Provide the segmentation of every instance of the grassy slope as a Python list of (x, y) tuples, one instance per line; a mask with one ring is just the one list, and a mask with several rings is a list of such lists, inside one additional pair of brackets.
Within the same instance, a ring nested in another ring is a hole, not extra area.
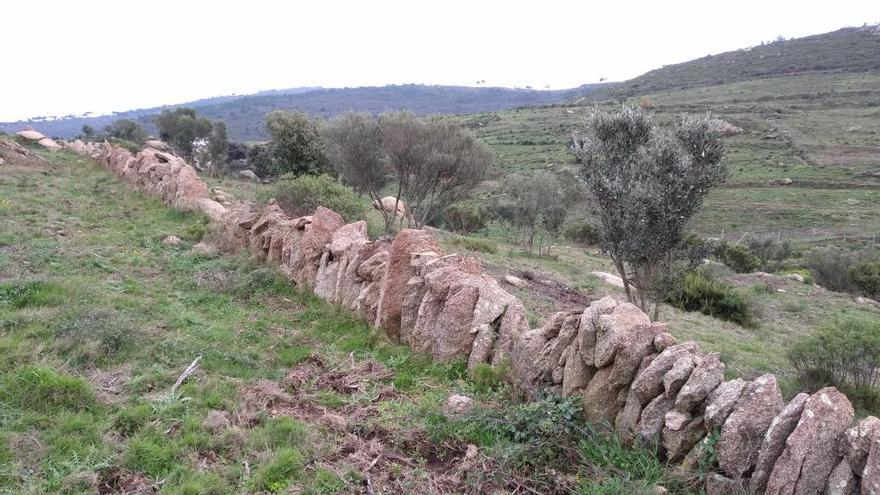
[[(451, 493), (524, 485), (544, 493), (648, 493), (652, 484), (661, 482), (680, 494), (687, 491), (649, 452), (625, 449), (579, 422), (575, 403), (540, 402), (536, 407), (520, 405), (516, 395), (489, 373), (467, 378), (462, 362), (438, 365), (389, 342), (355, 318), (295, 290), (272, 269), (254, 266), (242, 259), (204, 257), (189, 250), (206, 228), (203, 217), (173, 212), (155, 200), (129, 191), (95, 163), (61, 152), (45, 162), (0, 165), (0, 477), (1, 493), (89, 493), (140, 489), (174, 494), (263, 492), (338, 493), (361, 489), (368, 478), (376, 493)], [(472, 395), (486, 408), (457, 422), (440, 414), (441, 403), (453, 391)], [(173, 395), (172, 383), (196, 356), (202, 356), (201, 368)], [(172, 234), (184, 238), (179, 246), (164, 246), (161, 239)], [(469, 442), (480, 447), (476, 458), (463, 456)]]

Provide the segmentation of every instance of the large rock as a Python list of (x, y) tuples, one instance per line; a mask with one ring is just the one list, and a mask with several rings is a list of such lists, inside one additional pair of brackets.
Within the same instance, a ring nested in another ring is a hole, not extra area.
[(832, 471), (827, 480), (824, 495), (858, 495), (860, 484), (859, 478), (854, 474), (850, 465), (846, 459), (842, 459)]
[(775, 375), (767, 374), (759, 377), (748, 384), (721, 429), (716, 446), (719, 466), (730, 476), (739, 479), (755, 465), (763, 436), (784, 404)]
[(705, 419), (708, 429), (713, 430), (719, 428), (723, 425), (732, 411), (740, 397), (748, 382), (738, 378), (722, 383), (712, 391), (707, 399), (705, 413)]
[(704, 403), (711, 393), (719, 386), (723, 379), (725, 366), (721, 361), (718, 353), (709, 353), (698, 358), (698, 362), (685, 383), (678, 392), (675, 402), (674, 409), (680, 412), (688, 412)]
[(863, 495), (875, 495), (880, 494), (880, 439), (876, 434), (872, 437), (870, 450), (866, 460), (864, 469), (861, 472), (861, 489)]
[(406, 283), (414, 274), (410, 261), (413, 254), (427, 251), (443, 253), (433, 236), (428, 231), (411, 229), (403, 229), (397, 235), (392, 242), (386, 271), (382, 282), (380, 300), (377, 318), (375, 322), (376, 326), (383, 328), (391, 338), (398, 339), (400, 335), (401, 311)]
[(673, 401), (661, 393), (651, 401), (643, 410), (636, 428), (636, 438), (640, 441), (646, 444), (653, 444), (657, 442), (665, 424), (666, 415), (670, 410), (673, 404)]
[(39, 145), (52, 151), (56, 151), (62, 149), (62, 146), (53, 140), (47, 137), (39, 140), (38, 143)]
[(391, 196), (387, 196), (378, 201), (374, 202), (374, 206), (376, 209), (383, 210), (389, 213), (395, 213), (396, 218), (403, 218), (406, 216), (407, 208), (403, 201), (397, 198)]
[(868, 416), (858, 421), (856, 425), (848, 429), (841, 443), (842, 453), (847, 459), (854, 472), (860, 475), (864, 471), (866, 463), (871, 447), (872, 443), (880, 434), (880, 419), (873, 416)]
[[(663, 428), (661, 436), (663, 449), (666, 449), (667, 457), (673, 462), (678, 462), (695, 447), (706, 434), (704, 424), (704, 420), (700, 415), (682, 424), (678, 424), (677, 420), (686, 418), (687, 415), (677, 416), (682, 413), (672, 412), (667, 414), (666, 419), (666, 427)], [(674, 424), (670, 425), (670, 419), (674, 419)]]
[(803, 412), (797, 425), (786, 441), (785, 449), (777, 460), (767, 484), (766, 494), (771, 495), (806, 494), (819, 494), (825, 488), (826, 480), (841, 458), (840, 447), (841, 436), (852, 423), (854, 413), (851, 404), (845, 396), (833, 387), (827, 387), (813, 394), (805, 403)]
[(801, 393), (793, 398), (774, 419), (764, 436), (749, 487), (753, 493), (762, 493), (765, 489), (771, 473), (777, 460), (784, 450), (786, 440), (797, 425), (809, 396), (805, 393)]
[(248, 169), (245, 169), (238, 172), (238, 178), (244, 180), (248, 181), (257, 182), (261, 179), (252, 171)]
[(334, 233), (345, 224), (342, 217), (334, 211), (319, 206), (311, 217), (310, 222), (303, 225), (303, 232), (298, 244), (298, 248), (289, 262), (290, 277), (299, 285), (306, 288), (313, 289), (322, 256)]
[(633, 382), (631, 389), (642, 403), (645, 404), (664, 391), (664, 385), (663, 380), (666, 373), (670, 371), (674, 365), (676, 361), (697, 351), (696, 343), (689, 341), (681, 344), (674, 345), (667, 348), (656, 357), (647, 368), (640, 372)]
[(46, 138), (46, 136), (39, 132), (29, 128), (18, 132), (16, 134), (21, 137), (28, 140), (37, 142), (41, 140)]

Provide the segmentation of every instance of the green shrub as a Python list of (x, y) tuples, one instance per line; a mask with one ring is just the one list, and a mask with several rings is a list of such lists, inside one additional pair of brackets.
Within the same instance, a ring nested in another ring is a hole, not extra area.
[(880, 319), (867, 316), (849, 316), (839, 317), (825, 322), (812, 335), (795, 343), (788, 352), (788, 358), (796, 371), (799, 379), (804, 386), (812, 390), (831, 385), (842, 389), (848, 386), (863, 389), (880, 387), (880, 379), (877, 375), (876, 370), (880, 361)]
[(757, 271), (761, 264), (760, 259), (752, 253), (748, 247), (741, 245), (731, 245), (725, 242), (721, 242), (717, 247), (715, 251), (716, 258), (737, 273), (751, 273)]
[(493, 254), (497, 252), (497, 246), (493, 243), (489, 241), (472, 237), (456, 236), (450, 239), (449, 243), (467, 250)]
[(566, 226), (563, 231), (563, 236), (570, 241), (577, 244), (590, 245), (597, 245), (601, 240), (601, 231), (592, 224), (584, 220), (584, 221), (573, 222)]
[(682, 284), (682, 290), (678, 300), (669, 301), (674, 305), (687, 311), (698, 311), (711, 316), (738, 323), (743, 326), (748, 327), (754, 324), (752, 312), (745, 296), (731, 286), (712, 278), (703, 271), (695, 271), (686, 276)]
[(313, 176), (307, 175), (296, 177), (286, 174), (273, 184), (269, 194), (263, 194), (263, 200), (273, 197), (287, 214), (293, 216), (302, 216), (312, 214), (318, 206), (323, 206), (337, 212), (348, 222), (360, 220), (366, 217), (365, 202), (349, 188), (339, 183), (328, 175)]
[(880, 298), (880, 262), (867, 261), (863, 261), (851, 267), (848, 272), (851, 280), (856, 289), (865, 296), (871, 298), (876, 299)]
[(19, 309), (27, 307), (34, 307), (55, 306), (64, 302), (65, 296), (64, 289), (59, 285), (51, 282), (37, 281), (18, 281), (0, 284), (0, 307), (7, 306), (15, 309)]
[(749, 242), (749, 249), (756, 257), (759, 261), (761, 270), (770, 273), (774, 273), (780, 270), (783, 266), (785, 262), (795, 254), (790, 241), (786, 240), (779, 242), (771, 238), (764, 238), (762, 239), (751, 239)]
[(857, 255), (853, 252), (830, 246), (824, 248), (816, 249), (808, 253), (806, 259), (806, 265), (813, 273), (816, 283), (829, 290), (844, 292), (853, 292), (855, 288), (853, 283), (849, 276), (849, 271), (857, 262)]
[(442, 220), (447, 229), (458, 234), (469, 234), (480, 230), (484, 228), (488, 220), (488, 216), (485, 212), (485, 208), (474, 201), (460, 201), (449, 206), (444, 210)]

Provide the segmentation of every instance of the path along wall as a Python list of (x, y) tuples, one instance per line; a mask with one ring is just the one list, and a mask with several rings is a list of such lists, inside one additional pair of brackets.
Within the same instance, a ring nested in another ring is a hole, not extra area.
[(245, 253), (278, 266), (292, 283), (313, 290), (319, 297), (348, 308), (387, 332), (388, 336), (440, 361), (465, 358), (470, 369), (483, 363), (508, 366), (509, 378), (530, 395), (547, 389), (582, 398), (586, 420), (611, 424), (625, 441), (656, 445), (670, 460), (690, 469), (712, 467), (706, 481), (707, 493), (828, 494), (880, 494), (880, 419), (868, 417), (853, 424), (854, 410), (846, 397), (834, 388), (825, 388), (811, 395), (801, 393), (786, 404), (772, 373), (750, 380), (724, 380), (725, 368), (717, 353), (703, 352), (694, 341), (678, 343), (663, 323), (654, 323), (633, 305), (605, 297), (581, 311), (555, 313), (540, 328), (530, 329), (522, 301), (505, 291), (473, 258), (445, 253), (428, 231), (406, 229), (392, 239), (369, 240), (365, 221), (346, 224), (338, 214), (321, 206), (311, 215), (292, 219), (274, 202), (262, 208), (246, 202), (220, 204), (209, 197), (208, 187), (185, 161), (167, 152), (159, 142), (136, 154), (116, 146), (75, 141), (62, 146), (93, 158), (137, 190), (157, 196), (176, 209), (205, 212), (214, 224), (213, 243), (224, 253)]

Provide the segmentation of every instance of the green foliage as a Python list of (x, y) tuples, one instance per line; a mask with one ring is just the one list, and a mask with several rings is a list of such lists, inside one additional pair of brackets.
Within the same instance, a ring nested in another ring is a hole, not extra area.
[(516, 174), (506, 177), (501, 186), (501, 195), (496, 197), (491, 208), (494, 219), (507, 228), (515, 230), (517, 238), (521, 238), (530, 254), (537, 240), (539, 254), (542, 254), (545, 235), (551, 243), (560, 233), (567, 213), (571, 205), (571, 201), (558, 177), (550, 172), (541, 171), (531, 177)]
[(468, 196), (485, 178), (493, 159), (491, 151), (473, 133), (450, 120), (441, 118), (419, 119), (409, 112), (384, 113), (379, 120), (383, 148), (397, 181), (396, 187), (405, 199), (412, 220), (417, 228), (433, 223), (436, 218), (447, 206)]
[(80, 411), (87, 410), (95, 406), (96, 402), (94, 393), (84, 380), (59, 373), (48, 367), (33, 365), (18, 368), (0, 377), (0, 401), (24, 409), (46, 412), (54, 412), (66, 410), (73, 411)]
[(749, 327), (754, 325), (753, 315), (746, 297), (730, 285), (714, 279), (707, 275), (705, 271), (699, 270), (688, 274), (683, 280), (681, 296), (677, 299), (669, 302), (685, 311), (698, 311), (711, 316), (737, 323), (745, 327)]
[(298, 112), (275, 111), (266, 116), (266, 129), (271, 138), (271, 149), (272, 156), (271, 169), (264, 171), (265, 175), (273, 177), (289, 173), (297, 176), (306, 174), (313, 175), (319, 175), (327, 172), (329, 167), (317, 126), (306, 114)]
[(749, 244), (749, 249), (759, 261), (759, 266), (762, 271), (771, 273), (775, 273), (782, 268), (786, 260), (795, 255), (791, 242), (787, 239), (781, 242), (768, 237), (759, 239), (750, 239)]
[(12, 282), (0, 283), (0, 308), (7, 306), (14, 309), (19, 309), (27, 307), (35, 307), (56, 306), (64, 302), (65, 298), (65, 290), (59, 285), (51, 282), (39, 281), (16, 281)]
[(876, 371), (880, 358), (880, 321), (876, 317), (856, 315), (843, 315), (826, 321), (809, 337), (796, 341), (789, 350), (788, 357), (802, 384), (811, 390), (830, 385), (843, 389), (851, 387), (864, 391), (871, 390), (877, 391), (880, 381)]
[(233, 492), (229, 485), (217, 474), (210, 472), (201, 472), (190, 470), (186, 470), (176, 473), (168, 483), (161, 488), (160, 495), (225, 495)]
[(277, 451), (273, 459), (256, 470), (250, 484), (258, 490), (264, 490), (274, 493), (282, 493), (290, 483), (301, 476), (305, 463), (305, 458), (301, 452), (294, 448), (282, 448)]
[(805, 264), (813, 273), (816, 283), (830, 290), (855, 293), (861, 290), (854, 277), (858, 277), (860, 281), (866, 288), (871, 289), (874, 283), (873, 272), (875, 263), (880, 263), (880, 253), (875, 249), (868, 248), (857, 252), (832, 246), (814, 249), (807, 254)]
[(473, 200), (464, 200), (452, 204), (445, 208), (442, 215), (442, 221), (444, 226), (451, 231), (460, 234), (470, 234), (484, 228), (488, 220), (488, 217), (484, 206)]
[(273, 176), (276, 172), (273, 160), (273, 153), (271, 144), (256, 144), (248, 148), (246, 162), (248, 168), (261, 178)]
[(504, 376), (507, 371), (507, 366), (497, 367), (493, 366), (487, 363), (480, 363), (469, 371), (468, 380), (477, 392), (482, 393), (486, 393), (500, 389), (504, 384)]
[(95, 129), (91, 125), (85, 124), (82, 127), (81, 132), (84, 137), (88, 139), (93, 138), (96, 133)]
[(159, 130), (161, 139), (171, 144), (179, 153), (188, 158), (193, 154), (193, 141), (202, 138), (208, 138), (212, 132), (213, 126), (209, 119), (198, 116), (195, 109), (181, 107), (173, 110), (165, 109), (153, 119)]
[(209, 139), (209, 152), (213, 167), (221, 167), (227, 162), (229, 151), (229, 141), (227, 135), (227, 129), (226, 124), (222, 121), (217, 121), (212, 124), (212, 130)]
[(752, 273), (758, 270), (762, 262), (754, 255), (749, 248), (743, 245), (732, 245), (726, 242), (721, 242), (716, 248), (714, 253), (717, 259), (734, 271), (738, 273)]
[(686, 224), (700, 208), (706, 195), (726, 178), (727, 168), (722, 159), (724, 152), (719, 123), (707, 117), (683, 117), (672, 132), (658, 132), (649, 113), (643, 109), (625, 106), (615, 111), (596, 110), (589, 118), (586, 127), (574, 135), (572, 150), (581, 161), (581, 173), (598, 206), (602, 230), (603, 248), (611, 257), (623, 281), (630, 301), (647, 311), (652, 301), (648, 300), (659, 265), (669, 262), (670, 253), (682, 244)]
[[(136, 121), (129, 119), (119, 119), (106, 127), (105, 131), (108, 136), (142, 145), (147, 137), (146, 131)], [(84, 134), (86, 129), (84, 128)]]
[(497, 253), (497, 245), (487, 240), (473, 237), (459, 236), (454, 236), (449, 239), (449, 243), (467, 250), (486, 253)]
[(337, 212), (348, 222), (362, 220), (366, 215), (366, 208), (362, 199), (355, 194), (351, 189), (341, 184), (331, 177), (327, 175), (314, 176), (308, 175), (299, 176), (285, 175), (273, 184), (270, 190), (263, 194), (264, 199), (274, 198), (287, 214), (293, 216), (311, 215), (318, 206), (323, 206)]
[(863, 261), (856, 265), (851, 267), (848, 272), (853, 284), (857, 290), (867, 297), (875, 299), (880, 299), (880, 262), (874, 261)]
[(574, 243), (584, 245), (595, 245), (601, 242), (601, 234), (600, 230), (587, 220), (578, 220), (570, 223), (564, 228), (563, 235), (565, 238)]

